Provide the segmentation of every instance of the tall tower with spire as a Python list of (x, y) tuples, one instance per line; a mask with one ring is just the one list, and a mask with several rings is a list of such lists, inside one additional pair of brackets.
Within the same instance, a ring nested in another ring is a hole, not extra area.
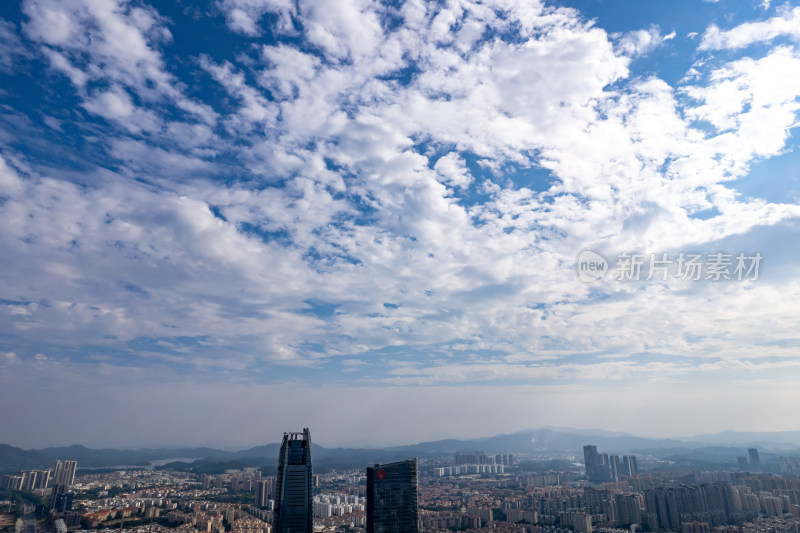
[(284, 433), (279, 455), (276, 488), (274, 523), (274, 533), (313, 533), (312, 476), (312, 458), (310, 432), (308, 428), (304, 428), (302, 432), (290, 432)]

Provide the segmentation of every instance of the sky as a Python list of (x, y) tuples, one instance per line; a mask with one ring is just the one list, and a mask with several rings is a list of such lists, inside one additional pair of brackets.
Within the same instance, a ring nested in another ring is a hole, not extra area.
[(800, 3), (759, 0), (643, 2), (616, 0), (460, 0), (388, 2), (361, 0), (236, 0), (155, 2), (116, 0), (24, 0), (0, 2), (0, 424), (3, 443), (28, 448), (74, 444), (115, 447), (211, 445), (236, 449), (280, 440), (282, 433), (309, 426), (315, 442), (328, 446), (393, 445), (450, 437), (479, 437), (548, 425), (594, 427), (660, 437), (733, 430), (795, 430), (800, 376), (800, 247)]

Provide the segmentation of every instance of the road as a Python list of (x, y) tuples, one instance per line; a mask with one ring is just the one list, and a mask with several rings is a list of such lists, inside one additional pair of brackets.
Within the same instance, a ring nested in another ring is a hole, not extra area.
[(23, 520), (23, 528), (22, 533), (37, 533), (36, 521), (35, 512), (35, 506), (31, 504), (26, 503), (23, 507), (22, 522)]

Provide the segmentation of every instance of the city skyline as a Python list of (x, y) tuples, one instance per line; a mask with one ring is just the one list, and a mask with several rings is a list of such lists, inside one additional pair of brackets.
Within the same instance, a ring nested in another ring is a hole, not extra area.
[[(487, 455), (480, 450), (379, 464), (366, 467), (340, 467), (314, 475), (313, 520), (307, 504), (299, 515), (301, 531), (314, 526), (314, 531), (397, 532), (499, 531), (507, 533), (616, 533), (620, 531), (678, 531), (684, 533), (795, 533), (800, 525), (800, 463), (797, 456), (783, 457), (767, 471), (744, 469), (732, 462), (716, 470), (665, 464), (656, 457), (646, 457), (647, 469), (637, 472), (635, 456), (628, 456), (628, 472), (615, 479), (590, 480), (589, 458), (602, 458), (605, 466), (615, 465), (616, 454), (597, 453), (595, 444), (583, 446), (588, 461), (585, 470), (576, 462), (543, 460), (517, 462), (508, 454)], [(202, 474), (190, 468), (89, 470), (73, 479), (75, 463), (68, 460), (46, 470), (29, 470), (3, 476), (0, 486), (13, 500), (2, 500), (4, 525), (15, 523), (35, 533), (49, 526), (58, 533), (98, 531), (173, 533), (267, 533), (284, 530), (281, 512), (271, 510), (276, 501), (263, 499), (283, 478), (280, 465), (276, 478), (259, 467), (223, 463), (215, 475)], [(310, 464), (310, 431), (284, 433), (280, 464), (300, 466), (300, 477), (307, 481), (301, 463)], [(49, 495), (56, 508), (33, 505)], [(508, 465), (510, 472), (488, 470), (488, 466)], [(757, 449), (749, 449), (751, 459), (757, 456)], [(49, 487), (50, 471), (56, 472)]]
[(0, 3), (0, 416), (7, 444), (31, 449), (78, 443), (93, 447), (187, 446), (249, 447), (288, 427), (315, 427), (315, 437), (330, 446), (397, 445), (453, 437), (483, 437), (543, 426), (601, 427), (661, 438), (717, 432), (795, 430), (800, 372), (800, 249), (800, 6), (766, 0), (631, 2), (620, 0), (506, 0), (439, 2), (211, 0), (189, 4), (140, 0), (22, 0)]

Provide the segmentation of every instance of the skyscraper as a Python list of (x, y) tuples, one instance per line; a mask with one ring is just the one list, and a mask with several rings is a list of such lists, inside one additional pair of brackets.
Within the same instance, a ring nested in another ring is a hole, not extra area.
[(760, 462), (757, 448), (749, 448), (748, 451), (749, 460), (750, 466), (754, 467), (758, 467), (760, 464)]
[(420, 530), (418, 526), (417, 471), (417, 459), (381, 465), (376, 465), (367, 468), (367, 533), (416, 533)]
[(293, 432), (285, 433), (280, 449), (276, 485), (276, 491), (274, 521), (274, 533), (313, 533), (312, 478), (312, 461), (310, 433), (308, 428), (304, 428), (302, 432)]
[(586, 476), (590, 482), (596, 482), (599, 463), (599, 457), (596, 446), (592, 445), (585, 445), (583, 448), (584, 453)]

